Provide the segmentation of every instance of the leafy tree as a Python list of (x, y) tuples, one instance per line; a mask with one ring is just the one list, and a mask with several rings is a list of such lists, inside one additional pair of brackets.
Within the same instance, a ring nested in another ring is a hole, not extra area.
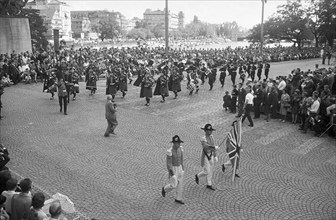
[(155, 26), (151, 29), (151, 31), (154, 35), (154, 37), (159, 38), (161, 38), (165, 36), (164, 25), (160, 24), (159, 24)]
[(336, 2), (333, 0), (321, 0), (323, 1), (318, 1), (317, 5), (318, 5), (320, 16), (319, 14), (319, 19), (320, 25), (318, 29), (319, 33), (322, 35), (326, 42), (328, 42), (329, 46), (333, 46), (333, 41), (336, 37)]
[(99, 25), (98, 29), (100, 34), (100, 38), (103, 42), (104, 40), (105, 39), (112, 39), (118, 37), (121, 33), (121, 28), (117, 21), (116, 20), (116, 16), (115, 18), (114, 14), (110, 13), (108, 18), (103, 20), (99, 21)]
[(150, 30), (143, 28), (134, 28), (127, 34), (127, 38), (137, 39), (141, 39), (144, 40), (149, 39), (155, 36), (153, 34)]
[(47, 28), (44, 23), (43, 19), (40, 15), (40, 11), (35, 9), (22, 9), (22, 15), (26, 17), (28, 17), (31, 34), (31, 37), (33, 48), (39, 49), (37, 48), (46, 48), (48, 44), (45, 34), (47, 32)]
[(141, 21), (136, 21), (135, 23), (135, 27), (136, 29), (141, 28), (147, 28), (148, 26), (148, 24), (143, 20), (139, 20)]

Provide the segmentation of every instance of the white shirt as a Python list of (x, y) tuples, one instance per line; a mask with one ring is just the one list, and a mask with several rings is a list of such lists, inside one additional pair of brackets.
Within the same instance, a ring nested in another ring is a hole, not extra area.
[(253, 106), (253, 101), (254, 97), (251, 93), (247, 93), (245, 97), (245, 103), (248, 104), (252, 104)]
[(286, 86), (286, 82), (283, 80), (279, 83), (278, 88), (280, 91), (284, 90)]
[(319, 109), (320, 105), (320, 102), (317, 100), (315, 100), (311, 106), (309, 110), (310, 110), (311, 113), (317, 113)]

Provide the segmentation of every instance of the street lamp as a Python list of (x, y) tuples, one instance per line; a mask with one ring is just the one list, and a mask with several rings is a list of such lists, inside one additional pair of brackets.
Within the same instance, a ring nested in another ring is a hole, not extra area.
[(264, 4), (268, 1), (266, 0), (261, 0), (262, 2), (262, 10), (261, 23), (261, 27), (260, 40), (261, 44), (260, 42), (260, 50), (262, 56), (263, 50), (263, 46), (264, 38), (263, 33), (264, 29), (263, 31), (264, 27)]

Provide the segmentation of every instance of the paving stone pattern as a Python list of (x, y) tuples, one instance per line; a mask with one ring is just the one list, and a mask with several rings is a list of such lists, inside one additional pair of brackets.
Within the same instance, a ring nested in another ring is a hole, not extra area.
[[(295, 125), (274, 120), (267, 122), (262, 118), (254, 121), (256, 126), (249, 128), (246, 120), (243, 125), (243, 144), (244, 150), (241, 156), (240, 178), (231, 183), (231, 167), (223, 174), (219, 166), (225, 161), (224, 145), (220, 147), (219, 162), (215, 168), (213, 180), (218, 191), (210, 191), (205, 188), (205, 180), (201, 178), (199, 186), (194, 182), (194, 175), (201, 171), (200, 163), (201, 147), (199, 140), (203, 133), (200, 128), (210, 121), (216, 129), (214, 133), (217, 145), (223, 140), (236, 116), (222, 109), (222, 100), (225, 90), (231, 91), (232, 87), (228, 76), (224, 89), (220, 88), (217, 80), (213, 91), (208, 91), (208, 84), (202, 85), (199, 94), (188, 95), (185, 81), (178, 99), (174, 100), (172, 93), (167, 99), (166, 103), (160, 103), (160, 96), (152, 98), (150, 107), (144, 106), (145, 100), (139, 98), (139, 88), (131, 86), (125, 99), (121, 99), (121, 94), (117, 95), (119, 125), (116, 130), (117, 135), (108, 138), (102, 137), (107, 125), (104, 117), (105, 89), (105, 80), (98, 81), (98, 92), (93, 96), (89, 96), (84, 84), (80, 83), (80, 93), (76, 101), (70, 101), (67, 117), (60, 113), (57, 99), (49, 100), (50, 95), (42, 92), (42, 84), (20, 85), (7, 88), (2, 99), (4, 120), (0, 121), (0, 142), (5, 144), (9, 149), (11, 158), (9, 165), (14, 172), (23, 177), (30, 177), (39, 189), (49, 195), (59, 192), (68, 196), (75, 203), (77, 210), (85, 216), (98, 219), (257, 219), (294, 219), (329, 220), (336, 219), (336, 164), (335, 160), (336, 146), (335, 140), (327, 136), (316, 138), (311, 133), (301, 134)], [(171, 145), (170, 140), (177, 133), (184, 142), (185, 166), (184, 205), (174, 204), (174, 192), (167, 194), (166, 198), (161, 197), (161, 187), (166, 184), (168, 176), (165, 163), (165, 152)], [(276, 63), (271, 66), (272, 76), (285, 74), (296, 67), (304, 69), (313, 68), (319, 59), (301, 62)]]

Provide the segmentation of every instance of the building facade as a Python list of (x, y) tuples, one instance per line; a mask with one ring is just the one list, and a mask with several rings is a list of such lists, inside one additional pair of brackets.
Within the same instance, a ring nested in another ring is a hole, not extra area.
[(35, 0), (26, 4), (25, 8), (31, 9), (35, 9), (40, 10), (40, 15), (44, 18), (44, 22), (48, 29), (46, 35), (49, 40), (53, 39), (53, 30), (58, 29), (60, 34), (60, 38), (67, 40), (72, 39), (71, 21), (70, 10), (70, 6), (65, 3), (58, 0)]
[[(165, 11), (157, 10), (153, 11), (150, 9), (146, 9), (146, 10), (143, 14), (143, 18), (144, 22), (148, 25), (148, 27), (152, 28), (158, 25), (162, 25), (164, 28), (165, 22)], [(178, 15), (168, 12), (168, 17), (169, 29), (177, 29), (179, 26), (179, 22)]]
[(77, 39), (78, 38), (88, 38), (90, 31), (91, 33), (91, 27), (90, 29), (91, 24), (90, 20), (88, 18), (84, 18), (80, 19), (72, 18), (71, 21), (72, 21), (71, 25), (72, 33), (72, 37)]

